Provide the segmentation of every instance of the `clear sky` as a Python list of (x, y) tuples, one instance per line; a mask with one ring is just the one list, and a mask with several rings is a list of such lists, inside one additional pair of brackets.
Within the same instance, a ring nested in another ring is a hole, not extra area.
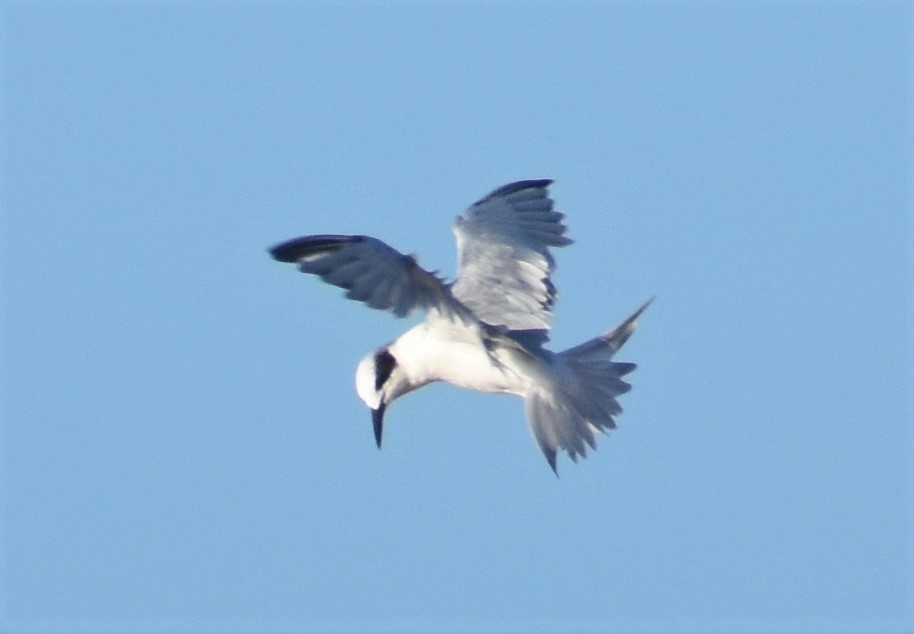
[[(103, 3), (4, 2), (2, 6), (2, 218), (2, 430), (0, 434), (0, 630), (15, 632), (492, 631), (910, 631), (914, 624), (914, 439), (912, 431), (912, 8), (901, 3), (621, 3)], [(431, 385), (390, 407), (383, 451), (375, 449), (369, 413), (353, 391), (357, 360), (413, 324), (344, 300), (339, 291), (268, 258), (267, 246), (308, 232), (373, 234), (448, 275), (455, 269), (451, 222), (467, 205), (498, 185), (522, 178), (550, 178), (576, 244), (557, 252), (559, 291), (552, 346), (563, 350), (611, 327), (653, 294), (657, 299), (618, 358), (639, 363), (618, 429), (577, 466), (561, 458), (557, 480), (528, 434), (520, 400)]]

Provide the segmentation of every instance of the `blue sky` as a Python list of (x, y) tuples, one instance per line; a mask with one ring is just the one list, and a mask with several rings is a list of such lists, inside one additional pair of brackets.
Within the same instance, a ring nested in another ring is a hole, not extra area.
[[(2, 42), (2, 427), (0, 431), (0, 630), (16, 632), (209, 631), (909, 631), (914, 623), (914, 441), (912, 437), (911, 8), (904, 3), (5, 3), (0, 10)], [(266, 247), (307, 232), (373, 234), (449, 275), (455, 269), (451, 222), (469, 203), (503, 182), (556, 178), (553, 194), (576, 243), (559, 252), (553, 348), (569, 347), (612, 326), (652, 294), (658, 298), (618, 358), (639, 363), (618, 429), (578, 466), (561, 460), (556, 480), (527, 432), (520, 400), (432, 385), (398, 402), (388, 412), (384, 451), (374, 447), (369, 413), (353, 391), (353, 370), (363, 354), (400, 334), (410, 324), (345, 301), (340, 292), (268, 259)]]

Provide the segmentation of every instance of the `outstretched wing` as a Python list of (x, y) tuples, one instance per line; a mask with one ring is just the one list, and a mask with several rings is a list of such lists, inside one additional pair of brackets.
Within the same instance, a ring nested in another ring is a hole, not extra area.
[(511, 330), (537, 330), (544, 340), (557, 292), (550, 279), (555, 265), (549, 247), (561, 247), (573, 242), (565, 236), (564, 215), (553, 210), (553, 201), (546, 191), (552, 180), (527, 180), (509, 184), (495, 190), (474, 204), (457, 219), (454, 228), (458, 251), (458, 278), (452, 288), (453, 295), (482, 321), (495, 326), (504, 326)]
[(314, 235), (292, 239), (272, 247), (269, 252), (278, 261), (297, 264), (301, 271), (319, 276), (324, 281), (345, 289), (347, 298), (364, 302), (372, 308), (391, 311), (400, 318), (418, 309), (435, 310), (444, 315), (461, 314), (467, 312), (452, 297), (448, 288), (437, 275), (420, 267), (414, 257), (400, 253), (382, 241), (368, 236), (326, 235)]

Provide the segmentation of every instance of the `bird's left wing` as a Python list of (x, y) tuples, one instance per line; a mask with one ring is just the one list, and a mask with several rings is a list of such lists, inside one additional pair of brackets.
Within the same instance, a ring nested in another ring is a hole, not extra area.
[(269, 252), (278, 261), (297, 264), (301, 271), (319, 276), (324, 281), (345, 289), (347, 298), (361, 301), (373, 308), (390, 311), (402, 318), (417, 309), (437, 312), (447, 317), (456, 316), (466, 319), (470, 314), (451, 294), (449, 289), (437, 275), (420, 267), (413, 256), (402, 254), (379, 239), (360, 235), (313, 235), (292, 239), (272, 247)]

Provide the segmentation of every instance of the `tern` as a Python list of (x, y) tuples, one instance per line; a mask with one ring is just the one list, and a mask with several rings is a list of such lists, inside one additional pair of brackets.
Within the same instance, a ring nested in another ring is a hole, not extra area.
[(545, 348), (557, 291), (550, 278), (556, 266), (549, 248), (569, 245), (563, 214), (556, 211), (548, 190), (551, 179), (517, 181), (498, 188), (471, 205), (454, 223), (458, 255), (458, 275), (452, 283), (419, 265), (415, 256), (403, 254), (377, 238), (363, 235), (310, 235), (282, 242), (268, 249), (272, 257), (346, 290), (346, 297), (404, 317), (417, 310), (426, 311), (426, 320), (365, 356), (358, 365), (355, 378), (356, 392), (371, 410), (376, 445), (381, 447), (385, 412), (394, 400), (437, 380), (481, 392), (512, 394), (523, 398), (529, 429), (555, 475), (557, 453), (564, 450), (573, 462), (596, 448), (595, 436), (617, 427), (614, 419), (622, 410), (616, 398), (632, 388), (623, 378), (637, 368), (634, 363), (613, 361), (614, 355), (632, 335), (638, 318), (654, 298), (650, 299), (615, 328), (570, 349), (555, 353)]

